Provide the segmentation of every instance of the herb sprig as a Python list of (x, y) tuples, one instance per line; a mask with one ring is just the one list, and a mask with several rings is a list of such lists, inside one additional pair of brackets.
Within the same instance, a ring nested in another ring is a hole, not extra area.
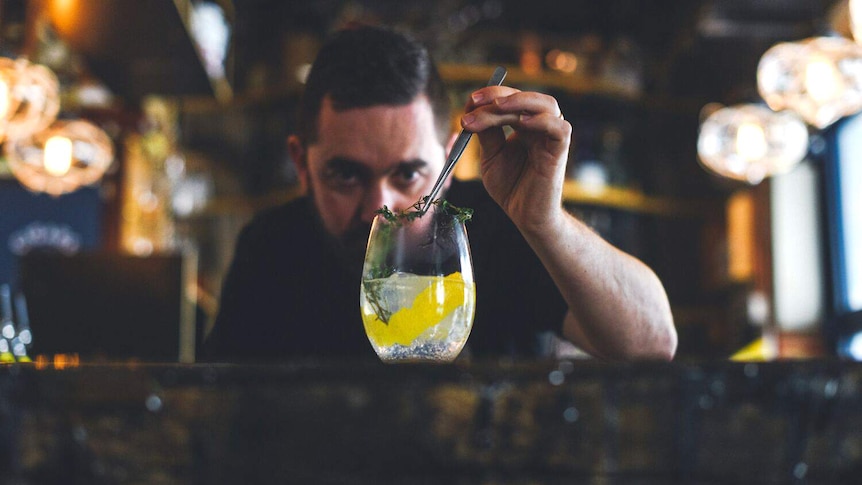
[[(421, 198), (408, 209), (393, 211), (385, 205), (375, 212), (381, 215), (391, 223), (399, 223), (403, 221), (409, 222), (425, 215), (421, 208), (425, 206), (429, 196), (425, 196)], [(456, 206), (443, 199), (436, 199), (432, 203), (448, 214), (454, 216), (457, 221), (463, 223), (471, 219), (474, 212), (472, 208), (464, 208)]]
[(383, 282), (378, 279), (367, 279), (362, 282), (365, 289), (366, 298), (369, 304), (373, 309), (378, 319), (383, 323), (388, 325), (388, 324), (393, 312), (384, 306), (383, 298), (381, 294)]

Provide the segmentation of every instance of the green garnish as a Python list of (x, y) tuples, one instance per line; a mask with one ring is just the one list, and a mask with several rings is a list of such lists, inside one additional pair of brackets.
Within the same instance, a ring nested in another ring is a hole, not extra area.
[[(426, 203), (428, 196), (424, 196), (409, 208), (403, 210), (393, 211), (385, 205), (375, 212), (381, 215), (391, 223), (399, 223), (405, 220), (409, 222), (423, 216), (424, 212), (422, 210)], [(462, 208), (454, 205), (443, 199), (436, 199), (432, 203), (440, 208), (447, 214), (454, 216), (457, 221), (463, 223), (471, 219), (474, 212), (472, 208)]]
[(369, 279), (362, 282), (365, 289), (365, 293), (367, 301), (374, 311), (380, 321), (385, 324), (388, 324), (393, 312), (386, 308), (383, 303), (381, 294), (383, 282), (378, 279)]

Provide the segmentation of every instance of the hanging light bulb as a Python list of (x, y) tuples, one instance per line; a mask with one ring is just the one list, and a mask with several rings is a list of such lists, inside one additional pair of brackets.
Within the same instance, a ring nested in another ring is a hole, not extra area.
[(14, 61), (16, 70), (15, 82), (10, 87), (11, 96), (15, 102), (15, 109), (8, 111), (6, 116), (7, 124), (5, 132), (7, 138), (14, 139), (26, 138), (39, 131), (43, 130), (56, 120), (60, 107), (59, 81), (51, 70), (43, 66), (29, 63), (25, 58)]
[(13, 94), (13, 88), (17, 82), (19, 75), (18, 67), (14, 60), (6, 58), (0, 58), (0, 141), (2, 141), (6, 134), (6, 128), (8, 124), (8, 119), (18, 108), (19, 101)]
[(835, 101), (843, 91), (845, 86), (835, 65), (827, 58), (817, 55), (813, 55), (808, 61), (805, 67), (803, 86), (810, 96), (812, 100), (821, 105)]
[(113, 146), (109, 137), (99, 128), (89, 122), (78, 120), (74, 121), (58, 121), (45, 130), (25, 139), (10, 139), (5, 143), (4, 150), (12, 173), (26, 187), (32, 190), (57, 195), (73, 191), (82, 186), (94, 183), (101, 178), (113, 160)]
[(6, 127), (7, 123), (5, 119), (6, 114), (8, 113), (11, 102), (9, 84), (5, 78), (0, 73), (0, 141), (2, 141), (5, 136)]
[(716, 111), (708, 116), (701, 126), (697, 146), (700, 163), (709, 171), (725, 177), (754, 184), (761, 182), (764, 178), (788, 171), (801, 161), (807, 153), (808, 141), (808, 133), (804, 123), (792, 113), (786, 112), (777, 113), (763, 106), (750, 104), (723, 108)]
[(768, 146), (763, 127), (760, 125), (751, 121), (745, 121), (738, 125), (735, 142), (737, 152), (745, 161), (750, 163), (762, 159), (768, 153)]
[(844, 38), (820, 37), (792, 43), (780, 43), (767, 50), (759, 62), (757, 73), (758, 88), (761, 96), (773, 110), (791, 109), (811, 125), (823, 129), (842, 117), (850, 115), (862, 110), (862, 46)]
[(54, 73), (44, 66), (33, 64), (22, 58), (15, 60), (0, 57), (0, 79), (6, 88), (0, 86), (0, 96), (5, 91), (5, 101), (0, 101), (0, 122), (3, 134), (8, 138), (25, 138), (47, 127), (56, 119), (60, 106), (59, 83)]
[(67, 174), (71, 168), (73, 157), (73, 146), (72, 142), (69, 138), (62, 136), (56, 135), (47, 139), (45, 143), (43, 157), (43, 163), (45, 171), (49, 174), (56, 177), (61, 177)]
[(10, 93), (9, 84), (6, 79), (0, 76), (0, 118), (5, 118), (5, 117), (9, 110), (10, 104)]

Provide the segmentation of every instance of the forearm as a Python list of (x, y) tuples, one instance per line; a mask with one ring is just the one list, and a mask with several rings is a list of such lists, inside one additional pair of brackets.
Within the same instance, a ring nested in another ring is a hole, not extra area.
[(562, 209), (543, 225), (526, 228), (521, 226), (521, 232), (547, 269), (569, 306), (569, 313), (564, 324), (563, 332), (565, 337), (601, 359), (620, 360), (642, 358), (670, 360), (675, 353), (677, 338), (667, 296), (659, 279), (648, 267), (635, 258), (615, 248)]
[[(676, 335), (666, 294), (656, 275), (638, 260), (616, 249), (566, 212), (560, 203), (573, 126), (564, 120), (555, 98), (540, 93), (520, 92), (510, 87), (486, 87), (472, 94), (462, 121), (463, 127), (478, 133), (482, 151), (482, 179), (488, 191), (517, 226), (549, 272), (569, 306), (569, 313), (564, 326), (564, 336), (598, 357), (611, 359), (652, 358), (671, 359), (676, 348)], [(503, 126), (509, 126), (515, 130), (514, 135), (506, 136)]]

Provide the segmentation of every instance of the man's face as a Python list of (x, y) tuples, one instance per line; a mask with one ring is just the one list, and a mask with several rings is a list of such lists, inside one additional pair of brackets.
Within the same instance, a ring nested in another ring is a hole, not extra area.
[(298, 162), (299, 174), (308, 188), (325, 229), (349, 254), (351, 260), (362, 254), (375, 211), (385, 205), (394, 210), (408, 208), (423, 196), (429, 193), (444, 164), (445, 152), (436, 132), (432, 108), (423, 95), (410, 104), (403, 106), (377, 106), (335, 111), (328, 98), (324, 99), (319, 116), (317, 141), (304, 147), (302, 154), (297, 154), (298, 147), (292, 146), (294, 157)]

